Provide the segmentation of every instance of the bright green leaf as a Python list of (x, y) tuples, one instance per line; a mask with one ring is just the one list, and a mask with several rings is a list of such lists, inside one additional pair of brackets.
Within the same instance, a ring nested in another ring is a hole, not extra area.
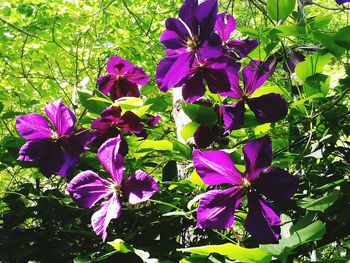
[(269, 16), (273, 19), (277, 21), (286, 19), (293, 11), (295, 7), (296, 3), (296, 0), (267, 0), (267, 9)]
[(202, 124), (208, 126), (212, 126), (216, 124), (218, 120), (218, 117), (216, 112), (211, 108), (204, 106), (203, 106), (196, 104), (183, 104), (183, 109), (187, 116), (194, 122)]
[(193, 137), (195, 132), (198, 128), (201, 125), (199, 124), (194, 122), (190, 122), (184, 126), (180, 132), (181, 136), (184, 140), (188, 140), (186, 139)]
[(338, 190), (334, 190), (329, 194), (320, 198), (316, 199), (310, 198), (308, 197), (303, 199), (298, 202), (298, 206), (312, 211), (321, 211), (323, 212), (335, 202), (339, 199), (340, 195), (340, 191)]

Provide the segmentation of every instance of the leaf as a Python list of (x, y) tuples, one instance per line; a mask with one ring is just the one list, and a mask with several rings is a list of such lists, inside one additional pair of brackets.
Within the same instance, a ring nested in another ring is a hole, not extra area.
[(307, 97), (318, 93), (322, 93), (325, 97), (328, 93), (330, 84), (330, 77), (326, 75), (318, 73), (315, 73), (317, 74), (307, 77), (307, 78), (304, 83), (304, 86)]
[(338, 45), (348, 50), (350, 49), (350, 26), (348, 26), (341, 29), (335, 34), (334, 38), (334, 42)]
[(312, 36), (332, 53), (335, 57), (340, 58), (342, 54), (347, 50), (343, 48), (335, 43), (334, 39), (334, 35), (336, 34), (328, 34), (316, 31), (312, 33)]
[(216, 253), (226, 257), (232, 260), (237, 260), (243, 262), (270, 262), (272, 256), (268, 254), (261, 249), (257, 248), (252, 248), (252, 249), (241, 247), (237, 245), (230, 243), (226, 243), (221, 245), (210, 245), (206, 246), (194, 247), (182, 249), (178, 249), (177, 251), (190, 253), (200, 255), (209, 255), (213, 253)]
[(206, 188), (206, 186), (201, 178), (196, 171), (195, 169), (191, 174), (189, 178), (189, 179), (193, 184), (198, 186), (204, 189)]
[(204, 106), (203, 106), (196, 104), (183, 104), (183, 109), (186, 115), (194, 122), (202, 124), (210, 127), (211, 126), (215, 125), (217, 123), (218, 119), (217, 113), (211, 108)]
[(138, 148), (142, 150), (147, 149), (163, 151), (172, 151), (173, 149), (173, 145), (170, 141), (166, 140), (157, 140), (159, 141), (151, 140), (143, 140), (138, 146)]
[(312, 211), (319, 211), (323, 212), (329, 207), (332, 205), (339, 199), (340, 195), (340, 191), (338, 190), (334, 190), (334, 191), (327, 195), (317, 199), (310, 198), (308, 197), (303, 199), (298, 202), (298, 206)]
[(330, 52), (320, 51), (315, 53), (304, 61), (297, 64), (295, 71), (298, 77), (303, 81), (305, 81), (308, 77), (317, 73), (321, 73), (323, 69), (323, 68), (326, 64), (330, 63), (333, 56)]
[(251, 97), (252, 98), (256, 98), (261, 96), (264, 95), (268, 94), (273, 93), (284, 95), (285, 93), (282, 88), (270, 82), (266, 82), (265, 85), (255, 91), (254, 92)]
[(130, 110), (137, 109), (145, 104), (141, 98), (131, 97), (124, 97), (115, 101), (114, 105), (121, 107), (124, 110)]
[(328, 15), (321, 15), (311, 18), (308, 24), (309, 24), (310, 28), (314, 30), (318, 29), (322, 29), (331, 22), (332, 18), (332, 15), (330, 14), (326, 14)]
[(133, 248), (132, 246), (121, 239), (115, 239), (114, 241), (108, 242), (107, 243), (113, 247), (117, 252), (124, 253), (133, 253), (140, 257), (145, 263), (152, 263), (159, 262), (157, 261), (159, 260), (150, 258), (149, 259), (150, 255), (148, 252), (138, 249)]
[(262, 245), (258, 246), (263, 250), (273, 255), (278, 257), (280, 256), (285, 257), (294, 249), (300, 245), (322, 239), (325, 232), (325, 225), (320, 221), (318, 220), (304, 228), (295, 231), (290, 237), (280, 240), (278, 244), (274, 244)]
[[(79, 91), (78, 92), (78, 96), (81, 103), (90, 113), (94, 113), (98, 115), (100, 115), (101, 112), (109, 106), (108, 104), (103, 101), (97, 101), (96, 98), (98, 97), (94, 97), (90, 94), (85, 92)], [(102, 99), (104, 98), (99, 98)]]
[(180, 132), (181, 137), (185, 140), (186, 140), (194, 136), (195, 131), (199, 128), (200, 124), (194, 122), (190, 122), (184, 126)]
[(296, 0), (267, 0), (267, 9), (269, 16), (273, 19), (277, 21), (286, 19), (293, 11), (295, 7), (296, 3)]
[(166, 213), (161, 215), (165, 217), (172, 216), (181, 216), (186, 217), (187, 215), (187, 213), (183, 211), (173, 211), (171, 212)]

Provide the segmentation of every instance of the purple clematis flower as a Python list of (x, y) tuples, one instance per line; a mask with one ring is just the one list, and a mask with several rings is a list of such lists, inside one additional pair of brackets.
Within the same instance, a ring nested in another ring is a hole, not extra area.
[(139, 87), (147, 84), (149, 78), (142, 68), (132, 65), (129, 61), (125, 60), (118, 56), (114, 56), (107, 62), (107, 75), (98, 77), (97, 83), (102, 93), (107, 95), (109, 93), (113, 101), (122, 97), (139, 97), (140, 95)]
[(166, 47), (167, 57), (161, 60), (157, 68), (156, 77), (156, 81), (159, 87), (163, 91), (167, 91), (174, 87), (181, 86), (183, 81), (189, 73), (197, 53), (201, 52), (202, 56), (207, 59), (220, 56), (222, 53), (220, 49), (221, 43), (219, 36), (214, 31), (214, 27), (217, 15), (218, 7), (217, 0), (208, 0), (200, 4), (195, 0), (186, 0), (180, 9), (179, 14), (180, 19), (170, 18), (166, 19), (166, 29), (162, 34), (159, 41)]
[(102, 202), (99, 209), (92, 215), (91, 224), (95, 233), (105, 241), (107, 234), (107, 228), (111, 220), (120, 217), (122, 209), (121, 192), (127, 198), (130, 204), (134, 205), (148, 200), (155, 192), (159, 191), (159, 187), (153, 177), (142, 170), (138, 170), (129, 177), (123, 180), (124, 174), (124, 158), (119, 152), (121, 140), (120, 136), (107, 140), (101, 147), (98, 152), (98, 157), (100, 161), (111, 176), (113, 180), (107, 180), (103, 179), (98, 175), (92, 171), (85, 171), (80, 173), (68, 184), (67, 189), (73, 200), (81, 206), (85, 208), (92, 208), (100, 199), (109, 198)]
[(348, 2), (350, 2), (350, 0), (336, 0), (336, 1), (338, 5), (342, 5)]
[(283, 68), (288, 74), (288, 72), (293, 73), (295, 72), (295, 67), (296, 69), (297, 64), (305, 60), (305, 56), (301, 53), (296, 51), (292, 51), (289, 55), (286, 60), (283, 64)]
[(298, 179), (284, 170), (276, 167), (271, 167), (272, 157), (272, 149), (270, 137), (266, 136), (259, 139), (252, 140), (246, 143), (243, 148), (246, 169), (243, 176), (238, 170), (229, 155), (222, 151), (213, 151), (201, 152), (198, 150), (193, 151), (194, 162), (194, 166), (206, 185), (215, 186), (223, 184), (231, 184), (233, 186), (224, 190), (213, 190), (206, 192), (200, 201), (197, 213), (197, 227), (201, 228), (222, 229), (230, 228), (234, 222), (234, 214), (242, 199), (246, 194), (248, 201), (248, 214), (245, 220), (245, 227), (254, 239), (262, 243), (275, 243), (280, 237), (280, 219), (278, 211), (272, 202), (266, 200), (263, 196), (274, 201), (278, 201), (289, 200), (297, 190), (298, 186)]
[(265, 83), (269, 76), (273, 74), (277, 59), (272, 57), (265, 62), (255, 60), (251, 60), (250, 64), (243, 69), (243, 78), (244, 88), (242, 89), (238, 86), (233, 85), (232, 97), (240, 100), (232, 105), (223, 105), (224, 123), (227, 130), (239, 129), (244, 123), (245, 102), (249, 107), (254, 113), (257, 119), (261, 123), (274, 122), (284, 118), (288, 112), (288, 105), (282, 95), (273, 93), (268, 94), (255, 98), (251, 97), (254, 93), (257, 90)]
[[(96, 138), (93, 143), (99, 147), (102, 143), (111, 138), (116, 137), (121, 134), (121, 131), (131, 132), (137, 135), (141, 134), (144, 130), (144, 125), (140, 117), (139, 117), (131, 111), (127, 111), (122, 115), (122, 108), (115, 106), (111, 106), (103, 111), (100, 118), (94, 119), (91, 125), (91, 128), (96, 130)], [(123, 139), (121, 152), (126, 154), (128, 149), (125, 140)]]
[(239, 77), (238, 74), (240, 67), (240, 63), (231, 60), (224, 57), (213, 59), (195, 59), (192, 67), (183, 83), (182, 90), (182, 94), (184, 99), (187, 103), (194, 102), (204, 96), (206, 90), (205, 85), (206, 84), (211, 92), (215, 94), (218, 93), (224, 96), (231, 95), (232, 91), (232, 86), (238, 86)]
[(231, 34), (236, 28), (236, 22), (233, 16), (228, 14), (225, 12), (218, 15), (215, 24), (215, 30), (220, 37), (222, 41), (222, 46), (224, 53), (234, 59), (239, 60), (246, 57), (247, 55), (259, 45), (258, 41), (254, 39), (240, 40), (230, 39)]
[(46, 177), (56, 173), (65, 178), (71, 170), (77, 165), (80, 154), (87, 150), (87, 145), (95, 138), (92, 132), (82, 129), (75, 133), (74, 127), (76, 120), (74, 113), (63, 104), (61, 100), (57, 101), (50, 103), (45, 107), (45, 111), (53, 126), (49, 124), (45, 117), (39, 114), (27, 114), (16, 118), (16, 127), (19, 134), (28, 141), (20, 148), (18, 160), (23, 161), (30, 161), (37, 162), (40, 170)]

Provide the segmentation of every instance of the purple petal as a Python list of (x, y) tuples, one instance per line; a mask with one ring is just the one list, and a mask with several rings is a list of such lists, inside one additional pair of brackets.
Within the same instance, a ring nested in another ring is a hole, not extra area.
[(280, 239), (280, 223), (281, 225), (279, 214), (275, 207), (274, 207), (272, 203), (264, 200), (254, 192), (250, 192), (248, 195), (248, 207), (249, 209), (247, 217), (245, 221), (245, 226), (254, 239), (262, 243), (277, 243), (278, 239)]
[(47, 140), (36, 140), (34, 141), (29, 141), (27, 142), (20, 148), (18, 160), (21, 161), (27, 161), (29, 162), (34, 161), (38, 161), (45, 156), (45, 155), (51, 147), (52, 142)]
[(348, 2), (350, 2), (350, 0), (336, 0), (336, 1), (338, 5), (342, 5)]
[(101, 199), (107, 197), (113, 193), (110, 182), (101, 178), (95, 173), (91, 171), (85, 171), (80, 173), (71, 180), (66, 189), (69, 193), (73, 200), (78, 203), (82, 207), (87, 208), (91, 208), (97, 202)]
[(294, 194), (297, 190), (299, 184), (298, 182), (298, 178), (292, 175), (286, 171), (277, 167), (273, 167), (266, 172), (261, 174), (257, 179), (253, 181), (252, 185), (257, 191), (265, 196), (269, 199), (276, 200), (289, 200)]
[(113, 196), (107, 201), (102, 202), (100, 209), (98, 210), (92, 215), (91, 220), (91, 224), (95, 233), (105, 241), (107, 236), (107, 228), (111, 220), (114, 219), (118, 218), (121, 214), (121, 202), (119, 196), (116, 195), (118, 194), (113, 194)]
[(147, 125), (152, 126), (156, 126), (162, 118), (160, 115), (153, 115), (147, 114), (147, 118), (148, 119), (144, 120)]
[(230, 155), (223, 151), (210, 151), (202, 152), (198, 150), (193, 150), (193, 158), (194, 166), (200, 176), (205, 184), (209, 185), (230, 184), (235, 184), (240, 185), (243, 178), (240, 172), (236, 169), (235, 165), (230, 156)]
[(173, 18), (168, 18), (166, 21), (166, 30), (164, 30), (160, 38), (160, 41), (166, 48), (171, 49), (179, 49), (185, 47), (186, 47), (186, 42), (189, 37), (189, 33), (184, 24), (179, 19)]
[(107, 95), (113, 86), (115, 82), (117, 80), (116, 76), (112, 75), (104, 75), (106, 76), (102, 76), (98, 77), (97, 82), (97, 86), (98, 86), (100, 91), (104, 94)]
[(284, 62), (283, 67), (286, 72), (294, 73), (296, 65), (305, 60), (305, 56), (301, 53), (296, 51), (292, 51), (290, 55), (288, 56), (287, 61)]
[(119, 136), (108, 140), (99, 148), (98, 153), (98, 158), (103, 165), (112, 177), (116, 184), (120, 185), (122, 181), (124, 174), (124, 157), (119, 153), (119, 149), (121, 142), (121, 137)]
[(45, 107), (45, 111), (47, 115), (54, 125), (56, 129), (57, 134), (60, 135), (68, 135), (73, 133), (74, 131), (74, 127), (76, 119), (76, 118), (73, 112), (63, 104), (61, 99), (54, 102), (50, 103)]
[(114, 56), (110, 58), (110, 59), (107, 63), (106, 71), (111, 74), (118, 75), (123, 75), (133, 69), (134, 66), (128, 61), (121, 58), (122, 57), (116, 56)]
[(144, 126), (140, 117), (137, 116), (137, 115), (130, 111), (126, 111), (122, 116), (120, 119), (120, 120), (117, 125), (120, 128), (125, 131), (128, 131), (136, 133), (140, 133), (144, 128)]
[(243, 151), (244, 155), (246, 170), (245, 175), (247, 180), (250, 181), (254, 180), (260, 173), (271, 165), (272, 159), (272, 146), (270, 137), (267, 135), (261, 138), (248, 141), (243, 147)]
[(118, 123), (120, 120), (122, 110), (120, 107), (112, 106), (113, 107), (109, 107), (102, 112), (101, 114), (101, 118), (98, 118), (92, 121), (91, 128), (94, 129), (99, 130), (97, 131), (102, 132), (109, 129), (113, 126), (114, 128), (114, 124), (112, 123)]
[(24, 138), (28, 140), (34, 140), (47, 139), (51, 138), (52, 134), (51, 128), (47, 121), (42, 115), (36, 114), (26, 114), (28, 115), (23, 115), (16, 118), (16, 128), (19, 134)]
[(259, 45), (259, 42), (258, 41), (254, 39), (250, 40), (249, 39), (247, 40), (231, 40), (226, 43), (226, 46), (230, 49), (232, 49), (234, 54), (233, 55), (239, 59), (245, 58), (247, 55)]
[(196, 73), (191, 77), (186, 80), (183, 86), (182, 91), (182, 95), (184, 99), (187, 103), (191, 103), (196, 101), (203, 96), (204, 96), (206, 89), (205, 90), (204, 80), (201, 74), (200, 73)]
[(127, 197), (129, 201), (129, 203), (133, 205), (142, 202), (146, 201), (151, 198), (152, 195), (159, 190), (157, 183), (152, 176), (145, 172), (141, 170), (137, 170), (136, 172), (125, 180), (122, 186), (122, 190), (123, 192)]
[(200, 28), (200, 34), (199, 38), (201, 42), (208, 40), (210, 36), (213, 32), (214, 27), (217, 16), (218, 9), (218, 5), (217, 0), (206, 0), (206, 1), (202, 3), (196, 8), (195, 12), (195, 16)]
[(68, 137), (62, 137), (60, 141), (62, 146), (72, 155), (76, 155), (74, 156), (79, 157), (79, 155), (87, 150), (88, 150), (88, 145), (94, 140), (96, 136), (94, 132), (84, 129), (80, 129), (77, 133), (72, 135)]
[(177, 86), (187, 75), (189, 71), (193, 61), (194, 55), (193, 53), (186, 53), (173, 56), (167, 57), (162, 59), (158, 65), (156, 73), (156, 81), (161, 91), (167, 91), (172, 88)]
[(147, 84), (149, 80), (149, 77), (141, 67), (136, 67), (135, 65), (134, 68), (124, 75), (124, 78), (128, 80), (128, 81), (142, 86)]
[(229, 39), (231, 34), (236, 28), (236, 22), (233, 16), (228, 14), (228, 13), (225, 12), (218, 15), (215, 24), (215, 30), (217, 31), (223, 42), (225, 42)]
[(244, 118), (245, 108), (244, 103), (243, 101), (239, 101), (231, 105), (223, 105), (222, 107), (224, 124), (225, 126), (225, 130), (228, 131), (234, 130), (240, 128), (244, 123)]
[(204, 42), (197, 52), (201, 58), (202, 59), (207, 59), (216, 58), (222, 56), (223, 54), (222, 50), (218, 47), (221, 46), (221, 42), (219, 46), (217, 44), (213, 45), (208, 41), (204, 41)]
[(286, 117), (288, 113), (288, 105), (283, 96), (279, 94), (270, 93), (270, 94), (263, 95), (257, 98), (253, 98), (247, 99), (247, 103), (249, 107), (254, 113), (258, 121), (262, 123), (273, 122), (280, 120)]
[(186, 25), (190, 28), (191, 32), (196, 35), (197, 33), (197, 22), (195, 16), (195, 11), (198, 5), (198, 0), (186, 0), (180, 9), (179, 13), (179, 17), (180, 17), (182, 21), (184, 21)]
[[(65, 157), (63, 152), (60, 146), (56, 143), (49, 143), (44, 147), (42, 149), (42, 154), (41, 158), (37, 161), (39, 166), (40, 171), (46, 176), (48, 177), (51, 175), (59, 173), (59, 172), (64, 165), (65, 163)], [(60, 175), (65, 177), (65, 174)]]
[(225, 190), (216, 190), (208, 191), (203, 197), (200, 201), (197, 212), (197, 227), (201, 228), (220, 229), (225, 229), (229, 228), (233, 225), (234, 221), (234, 214), (236, 209), (239, 205), (241, 201), (243, 195), (240, 188), (231, 187)]
[(110, 87), (109, 93), (113, 101), (123, 97), (138, 97), (140, 96), (140, 92), (139, 88), (137, 84), (129, 81), (126, 77), (121, 77), (114, 81), (113, 80), (113, 84)]
[(63, 151), (63, 162), (60, 168), (57, 173), (59, 175), (62, 177), (65, 177), (69, 175), (69, 174), (79, 162), (79, 155), (76, 155), (72, 154), (67, 151)]
[(269, 56), (263, 64), (263, 69), (265, 73), (268, 77), (272, 76), (275, 71), (276, 67), (278, 62), (281, 61), (281, 56), (280, 56), (276, 54), (274, 55)]
[(250, 95), (253, 94), (255, 90), (256, 90), (264, 84), (268, 78), (267, 74), (265, 74), (263, 67), (263, 63), (260, 61), (256, 60), (252, 60), (249, 65), (244, 68), (243, 71), (243, 78), (245, 94), (246, 93)]
[(195, 142), (199, 149), (200, 148), (206, 148), (210, 146), (214, 141), (215, 137), (216, 134), (213, 133), (213, 129), (211, 127), (207, 127), (207, 126), (201, 125), (195, 132), (194, 134), (194, 138)]

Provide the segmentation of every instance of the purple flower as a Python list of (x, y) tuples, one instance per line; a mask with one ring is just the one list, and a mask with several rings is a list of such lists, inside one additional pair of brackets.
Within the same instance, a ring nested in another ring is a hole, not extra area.
[(107, 228), (111, 220), (118, 218), (121, 214), (122, 209), (121, 192), (127, 198), (130, 204), (134, 205), (148, 200), (159, 188), (153, 177), (142, 170), (138, 170), (129, 177), (123, 180), (124, 174), (124, 158), (119, 152), (121, 140), (120, 136), (107, 140), (101, 147), (98, 152), (98, 157), (100, 161), (111, 176), (113, 180), (105, 180), (92, 171), (85, 171), (80, 173), (68, 184), (67, 189), (73, 200), (81, 206), (85, 208), (92, 208), (99, 200), (104, 199), (101, 203), (100, 208), (92, 215), (91, 224), (95, 233), (105, 241), (107, 234)]
[(222, 53), (220, 49), (221, 41), (217, 34), (214, 33), (214, 27), (217, 15), (218, 7), (217, 0), (208, 0), (200, 4), (195, 0), (186, 0), (180, 9), (179, 14), (180, 19), (170, 18), (166, 19), (166, 29), (162, 34), (159, 41), (166, 47), (167, 57), (161, 60), (157, 68), (156, 77), (156, 81), (159, 87), (163, 91), (167, 91), (173, 87), (181, 86), (183, 80), (188, 74), (194, 61), (196, 54), (200, 51), (204, 58), (219, 57)]
[(277, 58), (271, 57), (264, 63), (256, 60), (252, 60), (249, 65), (243, 69), (243, 78), (244, 88), (242, 89), (237, 85), (233, 85), (232, 88), (231, 97), (239, 99), (239, 101), (231, 105), (223, 105), (224, 123), (227, 130), (231, 130), (236, 129), (242, 126), (244, 122), (245, 103), (247, 103), (249, 107), (254, 113), (257, 119), (260, 123), (275, 122), (285, 117), (288, 112), (288, 105), (282, 95), (271, 93), (255, 98), (251, 97), (257, 89), (258, 90), (265, 82), (269, 76), (273, 74), (276, 64)]
[(284, 170), (276, 167), (271, 167), (272, 157), (272, 149), (270, 137), (266, 136), (259, 139), (252, 140), (246, 143), (243, 148), (246, 169), (244, 175), (238, 171), (229, 154), (222, 151), (213, 151), (201, 152), (197, 150), (193, 151), (194, 162), (194, 166), (206, 185), (215, 186), (223, 184), (231, 184), (233, 186), (224, 190), (213, 190), (206, 192), (200, 201), (197, 213), (197, 227), (201, 228), (222, 229), (230, 228), (234, 222), (234, 214), (242, 199), (246, 194), (248, 201), (248, 214), (245, 220), (245, 227), (254, 239), (262, 243), (276, 242), (280, 237), (280, 219), (278, 211), (272, 202), (266, 200), (263, 196), (274, 201), (281, 201), (290, 199), (296, 191), (298, 187), (298, 179)]
[(215, 24), (215, 30), (220, 37), (222, 41), (222, 47), (225, 53), (234, 59), (239, 60), (246, 57), (249, 53), (259, 45), (258, 41), (254, 39), (250, 40), (249, 39), (245, 40), (240, 40), (230, 39), (231, 34), (236, 28), (236, 22), (233, 16), (228, 14), (225, 12), (218, 15)]
[(231, 94), (231, 86), (238, 86), (239, 79), (238, 74), (240, 68), (240, 64), (230, 59), (226, 59), (224, 56), (219, 58), (205, 59), (195, 59), (192, 67), (183, 83), (182, 89), (182, 93), (184, 100), (188, 103), (196, 101), (204, 95), (206, 90), (205, 85), (208, 85), (209, 90), (214, 94), (218, 93), (222, 95), (227, 96)]
[(283, 64), (283, 68), (288, 74), (288, 72), (293, 73), (295, 72), (295, 67), (296, 69), (297, 64), (305, 60), (305, 56), (301, 53), (296, 51), (292, 51), (289, 55), (286, 60)]
[(88, 149), (87, 145), (93, 140), (94, 136), (92, 132), (82, 129), (75, 133), (74, 128), (76, 120), (75, 116), (72, 111), (65, 106), (60, 99), (51, 103), (45, 107), (45, 111), (53, 126), (48, 123), (44, 116), (37, 114), (27, 114), (16, 118), (16, 127), (19, 134), (28, 141), (20, 148), (18, 160), (23, 161), (30, 161), (37, 162), (40, 170), (46, 177), (56, 173), (63, 177), (67, 176), (71, 169), (77, 165), (80, 154)]
[[(91, 125), (91, 128), (96, 130), (96, 134), (95, 145), (99, 146), (108, 139), (116, 137), (121, 134), (121, 131), (131, 132), (137, 135), (141, 134), (144, 130), (144, 125), (140, 117), (139, 117), (131, 111), (127, 111), (122, 114), (122, 109), (119, 107), (113, 106), (106, 109), (101, 113), (101, 117), (94, 120)], [(125, 141), (123, 139), (122, 148), (122, 152), (126, 154), (127, 152), (127, 146)]]
[(338, 5), (342, 5), (348, 2), (350, 2), (350, 0), (336, 0), (336, 1)]
[(122, 97), (140, 97), (139, 85), (141, 86), (146, 85), (149, 79), (148, 75), (144, 72), (142, 68), (132, 65), (129, 61), (125, 60), (118, 56), (114, 56), (107, 62), (107, 75), (98, 77), (97, 83), (102, 93), (107, 95), (109, 93), (113, 101)]

